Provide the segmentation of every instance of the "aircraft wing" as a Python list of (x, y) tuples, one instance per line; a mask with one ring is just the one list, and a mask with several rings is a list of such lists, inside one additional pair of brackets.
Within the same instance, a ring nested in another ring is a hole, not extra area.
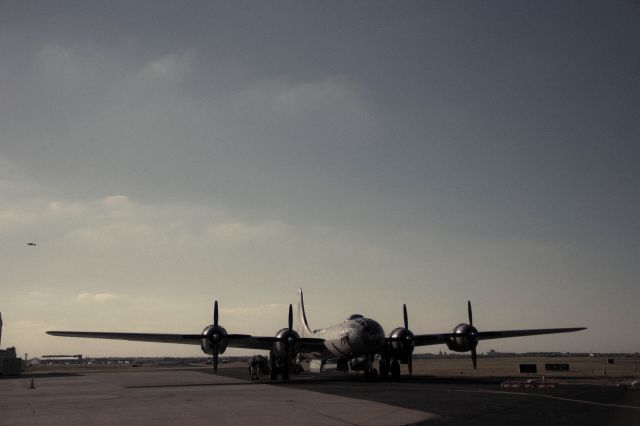
[(574, 328), (564, 328), (542, 329), (517, 330), (495, 331), (490, 331), (478, 332), (477, 339), (482, 340), (502, 338), (519, 337), (523, 336), (538, 335), (549, 334), (564, 333), (580, 331), (586, 329), (586, 327), (578, 327)]
[[(110, 332), (92, 332), (70, 331), (47, 331), (48, 335), (71, 337), (121, 340), (149, 342), (187, 344), (200, 345), (205, 336), (202, 334), (176, 334), (154, 333), (132, 333)], [(273, 344), (278, 340), (274, 337), (255, 336), (240, 334), (228, 334), (226, 337), (228, 343), (227, 347), (264, 350), (269, 350), (273, 348)], [(324, 339), (312, 338), (300, 338), (298, 341), (300, 352), (309, 352), (324, 349)]]
[[(189, 344), (200, 345), (203, 338), (203, 334), (176, 334), (154, 333), (132, 333), (110, 332), (91, 332), (69, 331), (46, 331), (47, 335), (86, 338), (109, 339), (148, 342), (168, 343)], [(239, 335), (241, 338), (246, 336)]]
[(443, 344), (450, 340), (451, 337), (455, 337), (455, 333), (440, 333), (436, 334), (431, 334), (415, 335), (414, 340), (415, 346), (423, 346), (428, 345)]
[[(579, 327), (575, 328), (562, 328), (540, 329), (516, 330), (493, 331), (477, 332), (477, 340), (483, 340), (503, 338), (508, 338), (525, 336), (551, 334), (574, 332), (586, 329), (586, 327)], [(438, 334), (431, 334), (415, 335), (414, 338), (415, 346), (422, 346), (429, 345), (444, 344), (452, 338), (457, 337), (463, 337), (459, 334), (453, 333), (440, 333)]]

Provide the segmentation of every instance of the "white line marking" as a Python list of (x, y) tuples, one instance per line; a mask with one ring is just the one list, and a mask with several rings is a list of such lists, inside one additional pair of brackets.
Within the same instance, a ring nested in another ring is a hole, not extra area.
[(640, 406), (635, 406), (615, 404), (611, 404), (591, 401), (560, 397), (551, 395), (539, 394), (535, 394), (519, 392), (505, 391), (496, 391), (479, 389), (469, 388), (462, 388), (460, 389), (452, 389), (450, 390), (461, 392), (493, 393), (496, 394), (508, 394), (524, 396), (540, 397), (565, 401), (587, 404), (619, 408), (623, 408), (630, 409), (640, 410)]

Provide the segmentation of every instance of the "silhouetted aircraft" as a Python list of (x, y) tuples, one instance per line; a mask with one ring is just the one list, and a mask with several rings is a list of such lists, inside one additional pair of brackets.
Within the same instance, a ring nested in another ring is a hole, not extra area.
[[(198, 334), (133, 333), (64, 331), (46, 331), (51, 335), (58, 336), (188, 344), (200, 345), (203, 352), (213, 356), (213, 368), (217, 371), (218, 355), (224, 353), (227, 347), (264, 350), (270, 351), (271, 379), (276, 379), (279, 374), (287, 381), (297, 359), (307, 359), (311, 361), (311, 368), (321, 371), (326, 362), (336, 363), (339, 371), (362, 371), (368, 379), (391, 376), (397, 378), (400, 374), (400, 364), (406, 364), (410, 375), (412, 371), (412, 354), (416, 346), (446, 344), (451, 351), (471, 353), (473, 368), (477, 367), (476, 348), (480, 340), (582, 331), (586, 327), (490, 331), (479, 331), (474, 327), (470, 300), (468, 304), (468, 323), (460, 323), (449, 333), (425, 334), (413, 334), (409, 329), (406, 305), (403, 305), (404, 326), (394, 328), (387, 338), (382, 326), (374, 320), (358, 314), (351, 315), (343, 322), (324, 329), (311, 331), (308, 325), (304, 305), (302, 289), (299, 289), (298, 320), (298, 330), (293, 330), (293, 305), (289, 305), (288, 327), (280, 330), (273, 336), (255, 336), (243, 334), (229, 334), (218, 322), (218, 302), (214, 301), (213, 323)], [(374, 367), (375, 358), (379, 359), (379, 373)]]

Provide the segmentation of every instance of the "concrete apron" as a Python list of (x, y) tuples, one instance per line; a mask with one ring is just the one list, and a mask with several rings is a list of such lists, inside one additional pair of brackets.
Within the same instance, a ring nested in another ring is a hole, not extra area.
[(30, 389), (31, 378), (0, 380), (0, 425), (41, 424), (82, 425), (107, 425), (116, 424), (139, 425), (157, 424), (162, 425), (188, 424), (247, 425), (263, 424), (296, 425), (404, 425), (436, 418), (434, 414), (385, 404), (265, 384), (258, 384), (226, 377), (185, 370), (154, 370), (99, 373), (88, 373), (82, 376), (72, 376), (35, 378), (34, 389)]

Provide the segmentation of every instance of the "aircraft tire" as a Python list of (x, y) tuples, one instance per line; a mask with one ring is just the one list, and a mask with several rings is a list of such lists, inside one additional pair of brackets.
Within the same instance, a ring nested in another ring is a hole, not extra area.
[(379, 365), (379, 369), (380, 377), (381, 379), (385, 379), (388, 377), (389, 371), (389, 367), (387, 363), (381, 361)]
[(398, 360), (393, 360), (391, 364), (390, 369), (391, 377), (394, 379), (398, 379), (400, 376), (400, 364)]

